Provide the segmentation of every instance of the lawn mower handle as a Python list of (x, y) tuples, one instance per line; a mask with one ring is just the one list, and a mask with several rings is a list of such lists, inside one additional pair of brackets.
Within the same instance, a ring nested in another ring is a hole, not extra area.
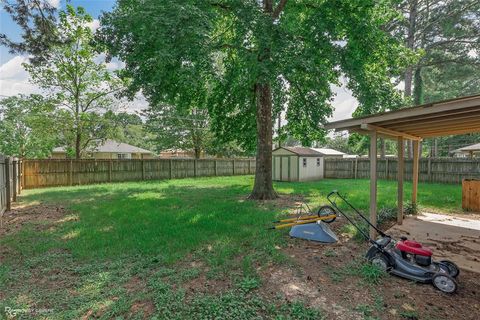
[(390, 239), (392, 238), (387, 235), (382, 231), (375, 226), (358, 210), (349, 202), (347, 201), (345, 197), (340, 194), (337, 190), (334, 190), (327, 195), (327, 199), (334, 208), (339, 212), (362, 234), (366, 239), (377, 245), (379, 244), (373, 239), (372, 239), (359, 228), (359, 226), (354, 223), (352, 219), (341, 210), (337, 205), (335, 201), (330, 198), (334, 195), (340, 198), (370, 226), (376, 230), (382, 237), (386, 237)]

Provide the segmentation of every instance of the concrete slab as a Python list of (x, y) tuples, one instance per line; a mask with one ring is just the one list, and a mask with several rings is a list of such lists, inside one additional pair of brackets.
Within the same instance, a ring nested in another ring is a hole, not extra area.
[(468, 215), (449, 215), (429, 213), (422, 213), (421, 215), (406, 218), (401, 226), (396, 225), (386, 232), (397, 238), (404, 235), (434, 250), (434, 259), (439, 260), (446, 259), (451, 260), (458, 264), (460, 268), (480, 273), (480, 215), (476, 214)]

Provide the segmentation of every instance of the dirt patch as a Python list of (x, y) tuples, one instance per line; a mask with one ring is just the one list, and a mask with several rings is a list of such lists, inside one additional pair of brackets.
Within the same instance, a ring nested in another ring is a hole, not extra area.
[(143, 314), (143, 319), (145, 319), (150, 318), (150, 317), (155, 311), (155, 307), (154, 303), (150, 300), (145, 300), (147, 301), (138, 301), (133, 303), (130, 309), (130, 315), (129, 317), (133, 318), (133, 316), (137, 316), (139, 314)]
[(350, 271), (363, 262), (362, 258), (369, 246), (365, 243), (358, 243), (339, 233), (341, 226), (345, 222), (341, 220), (332, 224), (332, 228), (339, 236), (339, 243), (326, 245), (292, 238), (287, 248), (281, 249), (292, 259), (294, 267), (280, 266), (271, 266), (262, 273), (263, 283), (261, 290), (263, 295), (273, 297), (280, 294), (288, 301), (300, 300), (313, 307), (318, 307), (326, 311), (328, 319), (362, 319), (369, 316), (386, 319), (477, 319), (480, 306), (480, 280), (477, 274), (463, 269), (458, 279), (459, 285), (458, 293), (451, 295), (444, 294), (428, 284), (417, 284), (407, 280), (387, 275), (376, 285), (368, 282), (361, 275)]
[(69, 215), (63, 206), (41, 204), (27, 205), (20, 203), (18, 203), (13, 206), (11, 211), (4, 213), (0, 229), (0, 237), (6, 235), (15, 233), (21, 230), (26, 224), (33, 224), (36, 230), (46, 230), (55, 225), (55, 224), (78, 219), (75, 215)]
[[(295, 210), (296, 209), (300, 208), (305, 199), (302, 195), (296, 194), (290, 195), (279, 195), (278, 199), (272, 200), (260, 200), (255, 202), (259, 207), (263, 207), (271, 209), (272, 207), (276, 209), (287, 210), (293, 214), (294, 214)], [(251, 201), (247, 197), (243, 197), (238, 201)]]

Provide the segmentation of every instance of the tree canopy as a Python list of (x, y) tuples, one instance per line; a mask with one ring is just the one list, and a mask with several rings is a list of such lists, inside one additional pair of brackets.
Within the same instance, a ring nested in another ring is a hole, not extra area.
[(68, 4), (66, 11), (60, 12), (56, 31), (62, 42), (51, 47), (48, 60), (40, 64), (24, 64), (25, 68), (30, 74), (32, 81), (44, 89), (52, 100), (61, 111), (61, 123), (63, 135), (67, 148), (75, 150), (75, 158), (80, 158), (83, 151), (91, 144), (106, 136), (111, 128), (111, 123), (102, 113), (113, 108), (112, 94), (120, 89), (123, 84), (107, 68), (105, 62), (98, 62), (99, 57), (93, 42), (94, 38), (92, 31), (87, 24), (93, 19), (80, 7), (76, 10)]
[(161, 1), (147, 0), (140, 2), (132, 0), (119, 0), (113, 12), (107, 13), (102, 18), (101, 37), (113, 56), (117, 56), (126, 64), (123, 75), (131, 79), (130, 88), (131, 93), (141, 90), (152, 103), (166, 103), (180, 108), (195, 105), (206, 105), (212, 118), (212, 127), (217, 136), (226, 141), (235, 139), (247, 150), (257, 149), (257, 167), (254, 193), (256, 198), (271, 198), (274, 194), (271, 182), (272, 117), (283, 109), (288, 122), (283, 129), (306, 145), (325, 136), (320, 126), (332, 113), (332, 84), (338, 84), (341, 76), (345, 77), (349, 87), (360, 102), (364, 111), (369, 113), (396, 104), (401, 97), (391, 80), (411, 58), (410, 52), (384, 29), (385, 25), (398, 15), (389, 0), (316, 0), (288, 1), (258, 0)]
[(30, 62), (35, 64), (42, 63), (48, 60), (51, 46), (61, 43), (56, 27), (57, 16), (56, 18), (57, 9), (47, 0), (3, 0), (1, 5), (19, 27), (21, 31), (21, 40), (14, 40), (8, 35), (0, 32), (0, 45), (4, 45), (8, 47), (11, 53), (28, 54)]
[(35, 158), (48, 156), (58, 140), (56, 121), (55, 108), (53, 104), (39, 95), (23, 96), (19, 95), (6, 98), (0, 100), (0, 153), (11, 156), (15, 156), (25, 158)]

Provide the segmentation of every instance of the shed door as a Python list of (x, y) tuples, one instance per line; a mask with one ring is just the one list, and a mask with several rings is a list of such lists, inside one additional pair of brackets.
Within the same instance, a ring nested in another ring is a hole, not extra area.
[(281, 157), (279, 156), (274, 156), (273, 159), (273, 180), (277, 181), (281, 181), (280, 171), (280, 167)]
[(291, 176), (290, 167), (291, 169), (290, 157), (288, 156), (280, 158), (282, 162), (281, 169), (281, 180), (284, 181), (290, 181)]

